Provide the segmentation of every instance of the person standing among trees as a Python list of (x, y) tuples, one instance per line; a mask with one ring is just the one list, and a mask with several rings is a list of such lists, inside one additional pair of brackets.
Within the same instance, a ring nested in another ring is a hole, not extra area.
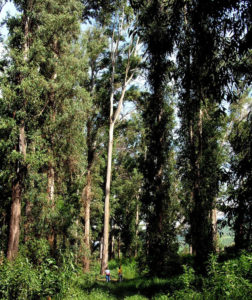
[(106, 282), (110, 282), (110, 271), (107, 265), (105, 272), (106, 278)]
[(118, 271), (119, 282), (123, 281), (122, 280), (122, 267), (120, 264)]

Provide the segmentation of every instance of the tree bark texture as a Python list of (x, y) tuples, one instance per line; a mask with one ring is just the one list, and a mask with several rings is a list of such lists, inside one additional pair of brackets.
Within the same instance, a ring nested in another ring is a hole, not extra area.
[[(11, 213), (9, 229), (9, 235), (8, 244), (7, 257), (10, 261), (15, 259), (17, 255), (19, 246), (20, 232), (21, 210), (22, 185), (22, 178), (23, 168), (20, 162), (17, 162), (16, 174), (17, 178), (14, 182), (12, 186), (12, 198)], [(26, 157), (26, 146), (25, 129), (23, 121), (19, 131), (19, 151), (23, 156), (24, 161)]]
[(19, 179), (13, 184), (12, 189), (12, 195), (11, 216), (10, 222), (9, 237), (8, 246), (7, 257), (9, 261), (14, 260), (17, 255), (19, 246), (20, 230), (21, 210), (21, 184)]
[(84, 272), (88, 272), (90, 267), (90, 258), (89, 260), (90, 254), (90, 214), (91, 194), (91, 189), (92, 181), (91, 172), (91, 168), (89, 167), (87, 174), (87, 183), (83, 191), (82, 197), (84, 209), (84, 220), (85, 224), (84, 233), (84, 247), (85, 245), (83, 260), (83, 270)]

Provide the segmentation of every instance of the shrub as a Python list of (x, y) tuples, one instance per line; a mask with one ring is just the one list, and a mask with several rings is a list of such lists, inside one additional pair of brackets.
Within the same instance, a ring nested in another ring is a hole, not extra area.
[(230, 260), (225, 262), (221, 264), (217, 262), (217, 256), (212, 255), (210, 259), (210, 263), (208, 273), (209, 279), (205, 281), (204, 291), (211, 291), (211, 295), (217, 299), (249, 299), (252, 292), (252, 285), (250, 281), (244, 277), (250, 276), (251, 272), (251, 255), (243, 256), (239, 259)]
[(27, 258), (22, 257), (18, 257), (14, 263), (9, 262), (5, 261), (0, 268), (0, 299), (32, 299), (34, 295), (39, 295), (41, 290), (41, 282), (39, 277), (39, 273), (37, 270), (33, 269), (31, 264)]
[(75, 269), (70, 257), (66, 254), (61, 256), (62, 262), (60, 266), (57, 266), (56, 261), (52, 258), (45, 258), (37, 265), (32, 264), (26, 256), (19, 255), (13, 263), (6, 260), (0, 266), (0, 299), (8, 300), (9, 299), (38, 299), (42, 297), (53, 296), (58, 294), (63, 297), (69, 287), (69, 281), (72, 280), (75, 273)]

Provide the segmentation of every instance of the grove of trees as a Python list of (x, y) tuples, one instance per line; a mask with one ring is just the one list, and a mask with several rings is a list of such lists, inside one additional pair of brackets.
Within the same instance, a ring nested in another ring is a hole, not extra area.
[[(89, 273), (94, 263), (100, 261), (100, 274), (104, 274), (110, 259), (135, 258), (141, 270), (152, 276), (175, 276), (183, 272), (179, 236), (190, 247), (195, 273), (206, 277), (210, 255), (219, 252), (219, 233), (220, 225), (229, 227), (234, 233), (234, 245), (228, 251), (251, 251), (252, 239), (252, 102), (251, 98), (252, 34), (251, 20), (252, 2), (248, 0), (140, 0), (91, 0), (14, 0), (0, 2), (0, 13), (9, 1), (16, 7), (16, 16), (6, 16), (2, 25), (7, 25), (8, 38), (0, 37), (3, 50), (0, 61), (0, 266), (15, 262), (20, 256), (25, 257), (38, 269), (44, 260), (52, 259), (59, 268), (66, 259), (81, 267), (84, 273)], [(217, 223), (216, 211), (223, 212), (222, 224)]]

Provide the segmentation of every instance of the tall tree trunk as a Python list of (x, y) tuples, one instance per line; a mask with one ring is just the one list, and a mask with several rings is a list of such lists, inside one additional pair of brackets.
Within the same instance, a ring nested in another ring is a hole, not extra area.
[(115, 40), (115, 31), (114, 29), (111, 41), (111, 57), (112, 71), (110, 81), (111, 85), (110, 104), (110, 115), (109, 119), (110, 123), (109, 128), (108, 156), (107, 163), (106, 186), (105, 196), (104, 211), (104, 223), (103, 246), (103, 250), (100, 273), (103, 275), (105, 274), (105, 269), (108, 263), (109, 237), (109, 222), (110, 210), (109, 206), (110, 198), (111, 174), (113, 145), (114, 127), (119, 117), (122, 107), (127, 87), (131, 81), (134, 75), (134, 70), (129, 76), (130, 66), (130, 61), (131, 57), (135, 55), (136, 50), (138, 43), (138, 39), (135, 46), (133, 46), (133, 37), (131, 40), (128, 50), (128, 55), (127, 64), (125, 70), (124, 80), (122, 86), (121, 95), (116, 109), (114, 113), (114, 104), (115, 88), (114, 83), (116, 62), (118, 57), (118, 49), (120, 40), (120, 36), (124, 21), (124, 11), (122, 17), (120, 21), (117, 40)]
[(20, 179), (16, 179), (18, 180), (13, 184), (12, 189), (12, 195), (11, 216), (10, 223), (9, 236), (8, 247), (7, 256), (8, 260), (14, 260), (18, 252), (19, 245), (20, 231), (21, 210), (21, 186)]
[(99, 247), (100, 252), (99, 257), (102, 262), (103, 245), (103, 237), (101, 237), (100, 244), (100, 249)]
[[(7, 254), (7, 258), (10, 260), (14, 260), (18, 252), (20, 232), (21, 210), (22, 184), (23, 186), (22, 180), (23, 170), (22, 163), (18, 162), (16, 172), (17, 178), (12, 186), (12, 198), (11, 213), (9, 233), (9, 237)], [(23, 46), (24, 60), (25, 64), (27, 62), (29, 46), (28, 42), (29, 28), (29, 18), (25, 13), (23, 18), (24, 22), (24, 44)], [(26, 148), (25, 125), (23, 119), (19, 128), (19, 152), (22, 154), (24, 161), (26, 157)], [(26, 101), (24, 98), (24, 107), (26, 107)]]
[(84, 234), (84, 247), (85, 245), (83, 260), (83, 270), (84, 272), (88, 272), (90, 268), (90, 218), (90, 214), (91, 194), (91, 186), (92, 182), (91, 171), (91, 166), (89, 166), (87, 174), (87, 183), (83, 191), (83, 195), (82, 196), (83, 200), (84, 212), (84, 219), (85, 223)]
[[(88, 272), (90, 268), (90, 255), (91, 251), (90, 246), (90, 207), (92, 199), (92, 168), (94, 161), (96, 152), (96, 148), (95, 144), (96, 144), (95, 138), (97, 131), (94, 135), (92, 117), (87, 122), (87, 136), (88, 158), (88, 162), (86, 180), (86, 185), (83, 189), (82, 195), (82, 199), (84, 214), (84, 220), (85, 224), (84, 233), (84, 247), (85, 247), (82, 261), (83, 265), (83, 271)], [(90, 94), (94, 97), (94, 75), (92, 70), (91, 82), (92, 82)]]
[[(53, 160), (54, 160), (54, 154), (55, 138), (54, 133), (51, 133), (50, 140), (49, 152), (49, 156), (53, 156), (49, 162), (48, 166), (47, 177), (48, 184), (47, 187), (48, 204), (51, 212), (55, 210), (55, 168)], [(55, 91), (53, 85), (57, 78), (57, 73), (56, 71), (58, 55), (58, 40), (56, 37), (53, 41), (53, 43), (54, 57), (56, 61), (55, 63), (54, 70), (51, 77), (51, 90), (48, 95), (49, 97), (51, 109), (50, 122), (52, 125), (55, 124), (57, 112), (56, 104), (57, 104), (55, 97)], [(56, 241), (54, 224), (54, 220), (50, 220), (51, 225), (50, 225), (48, 237), (48, 241), (50, 245), (52, 252), (54, 252), (56, 247)]]
[(106, 192), (105, 196), (104, 217), (104, 229), (103, 244), (103, 248), (101, 266), (101, 274), (103, 275), (105, 274), (105, 270), (108, 264), (108, 256), (109, 236), (109, 225), (110, 207), (110, 203), (109, 205), (110, 199), (110, 195), (111, 177), (112, 157), (113, 143), (114, 123), (111, 119), (110, 124), (109, 133), (108, 154), (107, 170), (106, 179)]
[(136, 210), (136, 220), (135, 224), (136, 228), (135, 237), (136, 239), (135, 252), (134, 256), (137, 257), (138, 253), (138, 242), (139, 226), (139, 206), (137, 203)]
[(197, 121), (195, 125), (196, 130), (195, 131), (194, 153), (193, 155), (194, 157), (192, 165), (194, 171), (193, 182), (193, 200), (194, 204), (191, 219), (192, 243), (193, 251), (195, 251), (195, 267), (198, 272), (202, 274), (206, 274), (206, 263), (209, 257), (209, 255), (213, 250), (213, 241), (212, 228), (211, 209), (213, 206), (213, 200), (206, 195), (206, 188), (205, 179), (202, 174), (202, 159), (204, 154), (203, 151), (203, 113), (200, 100), (196, 109), (195, 114)]
[[(17, 178), (12, 186), (12, 197), (11, 214), (9, 230), (9, 238), (8, 243), (7, 258), (10, 260), (14, 260), (18, 252), (19, 244), (20, 232), (21, 210), (22, 183), (22, 173), (23, 171), (20, 162), (18, 162), (17, 171), (16, 170)], [(24, 161), (26, 157), (26, 146), (25, 131), (24, 124), (22, 121), (22, 125), (19, 130), (19, 151), (23, 156)]]
[[(17, 177), (15, 181), (12, 186), (12, 197), (11, 214), (9, 230), (9, 238), (8, 243), (7, 258), (10, 260), (14, 260), (18, 252), (19, 244), (20, 232), (21, 210), (22, 184), (23, 185), (22, 181), (23, 169), (22, 165), (19, 161), (17, 164), (16, 175)], [(23, 17), (24, 25), (24, 44), (23, 44), (24, 62), (26, 63), (28, 58), (29, 42), (29, 18), (25, 13)], [(26, 154), (26, 146), (25, 125), (24, 120), (22, 120), (21, 125), (19, 129), (19, 151), (22, 155), (25, 162)], [(26, 101), (25, 98), (23, 104), (26, 108)], [(26, 5), (28, 9), (28, 7), (29, 3)]]

